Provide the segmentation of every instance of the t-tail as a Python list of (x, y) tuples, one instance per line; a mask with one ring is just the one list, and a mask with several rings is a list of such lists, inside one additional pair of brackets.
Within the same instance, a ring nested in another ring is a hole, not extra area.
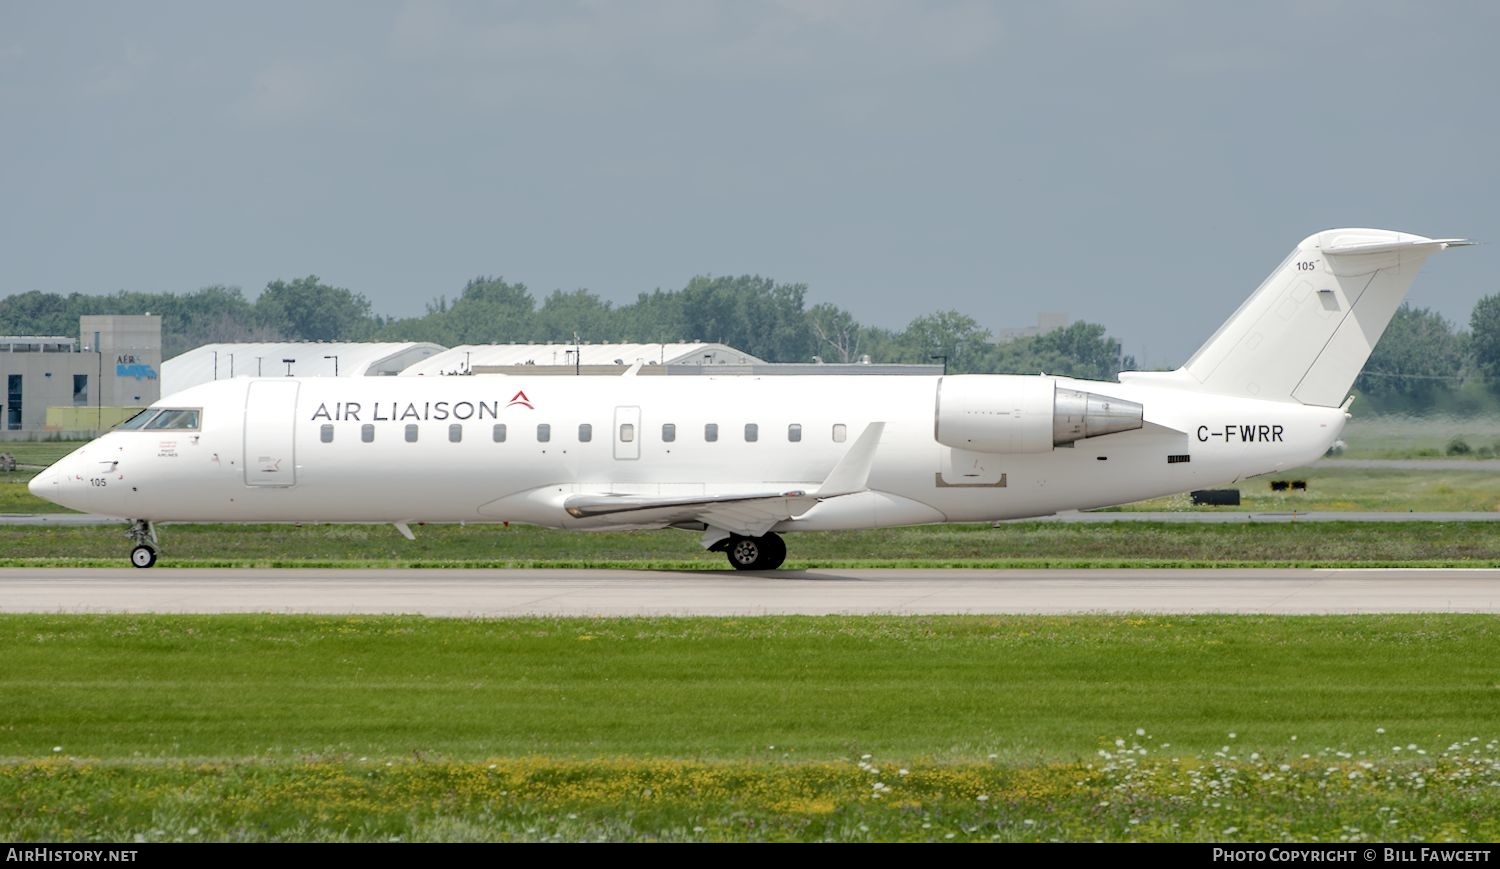
[(1170, 385), (1203, 392), (1332, 407), (1340, 406), (1427, 257), (1448, 247), (1471, 244), (1462, 239), (1434, 239), (1388, 230), (1348, 228), (1323, 231), (1308, 237), (1289, 256), (1182, 367), (1172, 372), (1122, 372), (1121, 381)]

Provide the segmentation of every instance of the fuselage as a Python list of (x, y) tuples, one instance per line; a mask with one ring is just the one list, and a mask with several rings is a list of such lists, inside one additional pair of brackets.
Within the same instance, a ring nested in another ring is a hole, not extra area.
[(1144, 383), (1099, 383), (1047, 377), (1058, 385), (1140, 404), (1144, 424), (1136, 430), (1081, 439), (1067, 447), (1027, 453), (986, 452), (945, 447), (935, 436), (935, 415), (944, 378), (904, 376), (662, 377), (494, 377), (241, 379), (212, 382), (165, 398), (154, 406), (198, 411), (155, 428), (113, 431), (85, 445), (36, 478), (31, 489), (52, 501), (83, 511), (151, 521), (442, 522), (518, 522), (557, 527), (648, 527), (618, 519), (576, 519), (561, 507), (568, 496), (619, 494), (690, 498), (764, 489), (814, 490), (870, 423), (885, 422), (864, 492), (823, 500), (774, 530), (818, 530), (1017, 518), (1123, 503), (1231, 481), (1312, 462), (1338, 437), (1347, 416), (1341, 409), (1192, 392)]

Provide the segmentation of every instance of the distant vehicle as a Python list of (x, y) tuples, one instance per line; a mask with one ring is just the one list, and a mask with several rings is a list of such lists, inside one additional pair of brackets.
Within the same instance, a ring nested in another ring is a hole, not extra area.
[(1123, 372), (1117, 384), (1043, 375), (711, 377), (541, 377), (232, 379), (200, 385), (168, 397), (59, 461), (31, 481), (31, 492), (66, 507), (130, 519), (133, 565), (150, 568), (158, 558), (157, 522), (391, 522), (406, 536), (418, 522), (520, 522), (565, 529), (688, 529), (739, 569), (774, 569), (787, 555), (781, 533), (1020, 518), (1122, 503), (1221, 484), (1312, 462), (1336, 443), (1346, 422), (1347, 392), (1428, 255), (1467, 242), (1372, 229), (1336, 229), (1307, 237), (1185, 365), (1173, 372)]

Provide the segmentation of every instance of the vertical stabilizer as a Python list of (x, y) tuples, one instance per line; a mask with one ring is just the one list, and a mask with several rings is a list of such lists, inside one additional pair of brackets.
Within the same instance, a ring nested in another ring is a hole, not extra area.
[(1122, 374), (1121, 380), (1144, 380), (1222, 394), (1339, 407), (1427, 257), (1447, 247), (1469, 243), (1454, 239), (1437, 240), (1395, 231), (1353, 228), (1323, 231), (1305, 239), (1221, 328), (1177, 371), (1167, 375)]

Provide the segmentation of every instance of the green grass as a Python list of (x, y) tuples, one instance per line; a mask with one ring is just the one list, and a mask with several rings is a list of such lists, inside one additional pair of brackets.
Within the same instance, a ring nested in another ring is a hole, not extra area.
[[(1462, 439), (1473, 451), (1474, 458), (1491, 457), (1500, 449), (1500, 420), (1492, 415), (1469, 415), (1433, 414), (1423, 415), (1389, 414), (1367, 415), (1361, 413), (1357, 402), (1354, 416), (1345, 427), (1341, 438), (1347, 444), (1343, 455), (1353, 458), (1410, 458), (1444, 456), (1450, 443), (1456, 438)], [(1487, 451), (1487, 455), (1477, 455), (1482, 450)]]
[[(999, 525), (965, 524), (865, 531), (786, 535), (790, 553), (786, 568), (884, 566), (1032, 567), (1192, 566), (1500, 565), (1500, 523), (1476, 522), (1430, 523), (1070, 523), (1024, 522)], [(728, 569), (723, 554), (702, 551), (696, 534), (673, 530), (649, 532), (570, 532), (519, 526), (430, 526), (415, 528), (416, 541), (406, 541), (392, 527), (373, 525), (168, 525), (161, 528), (162, 568), (223, 566), (582, 567)], [(0, 526), (0, 566), (121, 566), (128, 548), (122, 525), (86, 527)]]
[(0, 514), (11, 513), (25, 514), (34, 513), (67, 513), (76, 512), (31, 495), (26, 485), (35, 474), (29, 471), (16, 472), (0, 472)]
[(1500, 754), (1493, 739), (1500, 708), (1493, 663), (1500, 655), (1493, 617), (1453, 615), (1270, 618), (1256, 616), (433, 620), (409, 617), (143, 616), (0, 616), (0, 757), (0, 837), (13, 839), (248, 838), (570, 838), (963, 839), (1129, 838), (1246, 839), (1370, 837), (1493, 838), (1500, 830), (1493, 804)]
[[(1397, 512), (1494, 512), (1500, 509), (1500, 475), (1488, 470), (1413, 470), (1345, 468), (1325, 463), (1302, 469), (1246, 479), (1227, 487), (1241, 490), (1242, 505), (1232, 508), (1193, 507), (1188, 493), (1138, 502), (1118, 509), (1136, 511), (1310, 512), (1314, 511)], [(1271, 481), (1305, 481), (1306, 491), (1272, 491)]]
[(473, 762), (344, 760), (283, 764), (249, 761), (147, 764), (41, 761), (0, 766), (0, 833), (13, 841), (724, 841), (970, 841), (1454, 842), (1493, 841), (1500, 833), (1493, 803), (1497, 746), (1466, 743), (1396, 762), (1331, 750), (1252, 758), (1238, 753), (1202, 758), (1148, 756), (1156, 745), (1140, 738), (1094, 763), (1020, 765), (996, 762), (894, 765), (883, 760), (813, 763), (512, 759)]
[(16, 459), (18, 464), (39, 468), (48, 466), (84, 444), (86, 441), (37, 441), (33, 442), (0, 442), (0, 451), (12, 454)]
[(50, 465), (78, 447), (82, 442), (47, 441), (43, 442), (0, 442), (0, 451), (14, 455), (18, 464), (17, 472), (0, 472), (0, 513), (67, 513), (72, 511), (31, 495), (26, 486), (37, 471)]

